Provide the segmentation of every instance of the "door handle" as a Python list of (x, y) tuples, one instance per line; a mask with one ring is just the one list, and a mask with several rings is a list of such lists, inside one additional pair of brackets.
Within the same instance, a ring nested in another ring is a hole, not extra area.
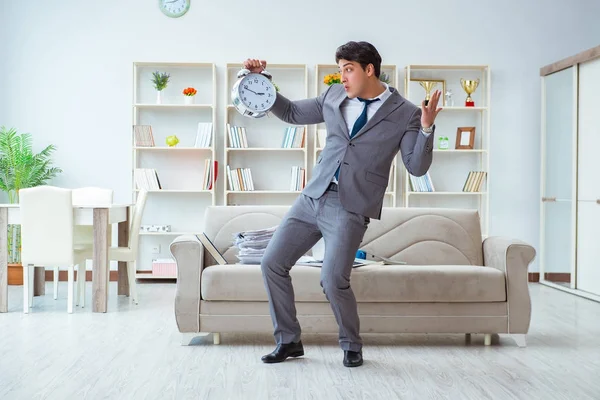
[(556, 197), (542, 197), (542, 202), (554, 202), (556, 201)]
[(598, 204), (600, 204), (600, 199), (597, 199), (596, 202)]

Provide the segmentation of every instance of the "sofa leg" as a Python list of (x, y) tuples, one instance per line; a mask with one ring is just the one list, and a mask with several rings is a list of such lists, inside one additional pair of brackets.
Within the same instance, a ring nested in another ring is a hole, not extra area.
[(518, 347), (525, 347), (527, 346), (526, 341), (526, 335), (524, 334), (511, 334), (512, 339), (515, 341)]
[(213, 342), (215, 345), (219, 345), (220, 343), (220, 333), (213, 333)]
[(492, 341), (492, 334), (485, 334), (484, 339), (484, 345), (486, 346), (490, 346)]

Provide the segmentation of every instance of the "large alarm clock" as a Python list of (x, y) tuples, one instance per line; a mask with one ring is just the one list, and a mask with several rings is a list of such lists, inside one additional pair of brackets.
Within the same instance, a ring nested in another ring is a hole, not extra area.
[(237, 75), (238, 79), (234, 85), (231, 92), (232, 102), (235, 108), (244, 116), (252, 118), (260, 118), (265, 116), (273, 106), (276, 98), (276, 90), (274, 85), (271, 81), (271, 76), (265, 69), (260, 73), (253, 73), (246, 69), (241, 69)]

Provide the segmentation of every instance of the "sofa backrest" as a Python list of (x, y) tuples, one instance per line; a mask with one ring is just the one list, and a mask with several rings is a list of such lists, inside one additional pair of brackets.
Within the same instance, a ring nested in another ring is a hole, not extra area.
[(418, 208), (383, 208), (381, 219), (377, 220), (372, 219), (361, 244), (360, 248), (369, 253), (399, 261), (403, 261), (411, 265), (483, 265), (483, 253), (480, 220), (477, 210), (433, 208)]
[[(372, 219), (361, 244), (360, 248), (368, 253), (404, 262), (413, 265), (483, 265), (482, 242), (479, 216), (477, 210), (432, 208), (399, 208), (383, 207), (381, 220)], [(211, 206), (206, 209), (204, 231), (229, 263), (238, 263), (237, 249), (233, 244), (234, 235), (242, 231), (268, 228), (278, 225), (290, 206), (247, 205), (249, 206)], [(209, 253), (205, 251), (205, 265), (211, 265), (215, 263)]]

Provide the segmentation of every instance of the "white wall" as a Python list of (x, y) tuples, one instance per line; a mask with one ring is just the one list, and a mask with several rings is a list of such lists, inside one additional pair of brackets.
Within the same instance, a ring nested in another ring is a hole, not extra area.
[[(157, 1), (135, 0), (108, 2), (102, 0), (49, 2), (41, 0), (14, 2), (0, 0), (0, 43), (7, 42), (1, 52), (0, 81), (4, 103), (0, 103), (0, 125), (13, 126), (24, 132), (32, 132), (37, 148), (53, 143), (58, 147), (55, 163), (66, 171), (53, 183), (67, 187), (95, 185), (115, 188), (115, 201), (130, 201), (131, 62), (141, 60), (215, 62), (218, 67), (218, 79), (222, 82), (224, 64), (255, 56), (277, 63), (333, 63), (335, 47), (349, 40), (368, 40), (378, 48), (385, 64), (396, 64), (400, 69), (407, 64), (490, 64), (492, 69), (492, 90), (491, 213), (490, 234), (514, 236), (538, 246), (539, 214), (539, 143), (540, 134), (539, 67), (598, 44), (600, 32), (596, 19), (600, 12), (600, 5), (594, 0), (558, 0), (539, 2), (512, 0), (497, 2), (432, 0), (425, 2), (378, 1), (373, 10), (365, 9), (365, 2), (357, 0), (333, 3), (327, 7), (324, 1), (306, 0), (300, 3), (279, 1), (249, 2), (238, 0), (219, 1), (193, 0), (189, 13), (181, 19), (168, 19), (158, 10)], [(225, 99), (220, 92), (219, 105)]]

